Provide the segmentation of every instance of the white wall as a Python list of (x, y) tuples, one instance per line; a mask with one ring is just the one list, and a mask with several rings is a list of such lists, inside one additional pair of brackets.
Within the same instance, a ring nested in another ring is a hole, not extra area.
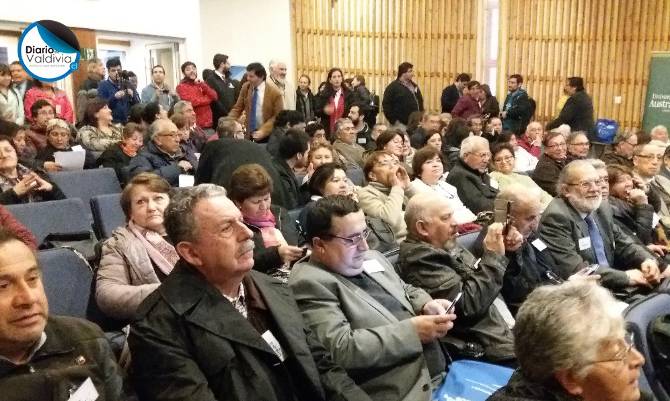
[(246, 65), (252, 62), (260, 62), (266, 67), (271, 58), (283, 59), (287, 64), (289, 80), (295, 84), (294, 73), (295, 69), (290, 11), (290, 0), (200, 0), (202, 51), (201, 59), (205, 62), (202, 68), (210, 68), (213, 55), (217, 53), (222, 53), (228, 55), (233, 65)]

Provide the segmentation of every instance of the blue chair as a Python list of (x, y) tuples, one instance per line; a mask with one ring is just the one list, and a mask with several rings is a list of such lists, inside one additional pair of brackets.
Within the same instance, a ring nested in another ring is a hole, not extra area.
[(125, 225), (126, 219), (120, 204), (121, 194), (108, 194), (91, 197), (90, 204), (93, 215), (94, 227), (97, 237), (101, 240), (109, 238), (114, 230)]
[(456, 238), (457, 243), (472, 253), (473, 253), (475, 244), (477, 239), (480, 234), (480, 231), (476, 231), (461, 235)]
[(42, 243), (47, 235), (51, 233), (76, 233), (86, 231), (91, 231), (91, 221), (87, 215), (88, 208), (85, 207), (81, 199), (63, 199), (65, 200), (49, 201), (11, 205), (5, 206), (9, 211), (35, 235), (38, 245)]
[(85, 170), (49, 173), (49, 178), (60, 188), (67, 198), (80, 198), (87, 207), (87, 214), (92, 222), (92, 214), (89, 208), (90, 200), (93, 196), (106, 194), (121, 193), (121, 187), (115, 172), (112, 168), (102, 168)]
[(42, 270), (42, 279), (49, 305), (50, 314), (86, 318), (93, 276), (91, 269), (87, 262), (72, 250), (63, 248), (38, 251), (37, 257)]

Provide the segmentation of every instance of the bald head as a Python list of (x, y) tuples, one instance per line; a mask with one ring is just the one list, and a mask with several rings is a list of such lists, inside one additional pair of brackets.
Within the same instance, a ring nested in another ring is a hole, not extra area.
[(502, 199), (511, 202), (510, 212), (512, 224), (522, 235), (526, 239), (537, 231), (539, 222), (543, 209), (540, 190), (536, 188), (531, 188), (518, 184), (512, 184), (503, 188), (498, 194), (497, 199)]
[(430, 244), (437, 248), (451, 248), (455, 242), (455, 238), (458, 232), (458, 226), (455, 221), (452, 210), (446, 198), (432, 191), (429, 191), (413, 196), (408, 203), (405, 212), (405, 220), (410, 236), (414, 238)]

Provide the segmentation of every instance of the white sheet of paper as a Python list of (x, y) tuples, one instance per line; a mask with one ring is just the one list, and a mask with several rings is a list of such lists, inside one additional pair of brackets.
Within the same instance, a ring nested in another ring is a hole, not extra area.
[(660, 221), (660, 217), (657, 213), (653, 213), (652, 220), (652, 228), (657, 226)]
[(546, 245), (541, 239), (538, 238), (531, 242), (531, 246), (532, 244), (537, 250), (541, 252), (548, 247)]
[(179, 177), (179, 187), (190, 187), (194, 186), (194, 175), (180, 174)]
[(265, 340), (275, 353), (282, 362), (287, 358), (280, 344), (271, 331), (268, 330), (262, 334), (262, 338)]
[(362, 265), (364, 270), (369, 274), (378, 272), (382, 272), (385, 271), (385, 267), (376, 260), (372, 259), (369, 260), (365, 260)]
[(99, 395), (90, 377), (85, 380), (73, 394), (69, 397), (68, 401), (94, 401), (98, 399)]
[(590, 237), (583, 237), (578, 240), (579, 251), (584, 250), (591, 248), (591, 242)]
[(54, 158), (55, 162), (61, 166), (64, 171), (82, 170), (84, 165), (85, 159), (85, 151), (81, 150), (81, 151), (72, 150), (74, 151), (58, 151), (54, 153)]

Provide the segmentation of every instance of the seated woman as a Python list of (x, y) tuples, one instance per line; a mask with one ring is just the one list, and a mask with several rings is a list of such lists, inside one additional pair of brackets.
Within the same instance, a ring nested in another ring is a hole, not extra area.
[(121, 130), (116, 126), (112, 124), (112, 111), (104, 100), (98, 98), (88, 101), (85, 113), (82, 127), (78, 132), (78, 141), (85, 149), (96, 152), (102, 152), (122, 140), (122, 136)]
[(344, 168), (340, 163), (328, 162), (317, 167), (313, 173), (307, 185), (310, 196), (309, 200), (301, 210), (298, 221), (300, 225), (299, 229), (302, 232), (305, 227), (305, 223), (308, 209), (319, 199), (325, 196), (337, 194), (354, 196), (353, 191), (353, 186), (348, 179)]
[(376, 151), (385, 151), (390, 153), (398, 159), (409, 175), (412, 174), (411, 166), (406, 162), (404, 145), (405, 139), (403, 132), (395, 129), (389, 129), (377, 137), (376, 142)]
[(145, 104), (142, 110), (142, 121), (145, 127), (149, 127), (156, 119), (168, 119), (168, 113), (158, 101), (148, 102), (150, 103)]
[(512, 131), (504, 131), (499, 137), (497, 143), (505, 143), (510, 144), (514, 152), (515, 162), (513, 167), (513, 171), (523, 173), (533, 172), (538, 162), (538, 159), (527, 151), (522, 147), (518, 145), (517, 137)]
[(544, 148), (544, 152), (540, 158), (531, 177), (543, 190), (553, 196), (557, 196), (557, 184), (559, 175), (565, 164), (567, 148), (565, 137), (560, 132), (549, 132), (543, 138), (542, 143)]
[(18, 155), (10, 137), (0, 135), (0, 203), (5, 205), (12, 204), (64, 199), (65, 197), (59, 188), (48, 180), (47, 176), (41, 172), (29, 169), (18, 162)]
[(129, 175), (129, 165), (132, 158), (137, 155), (138, 151), (142, 147), (144, 134), (142, 126), (135, 123), (129, 122), (124, 127), (121, 141), (111, 146), (100, 155), (96, 162), (98, 166), (113, 168), (119, 181), (122, 185), (127, 182)]
[(254, 269), (271, 275), (282, 280), (287, 280), (291, 264), (303, 256), (304, 249), (296, 246), (300, 242), (296, 224), (290, 218), (286, 209), (271, 204), (272, 180), (265, 169), (257, 164), (246, 164), (237, 168), (231, 176), (229, 197), (241, 211), (245, 224), (253, 232), (254, 250)]
[[(35, 159), (43, 163), (50, 162), (55, 162), (55, 158), (54, 154), (57, 152), (63, 152), (74, 151), (70, 144), (71, 135), (69, 125), (63, 120), (55, 118), (50, 120), (47, 124), (46, 134), (47, 144), (45, 148), (38, 151)], [(96, 166), (95, 155), (88, 150), (84, 150), (85, 154), (84, 169), (95, 168)]]
[(470, 223), (476, 220), (476, 215), (464, 205), (458, 196), (457, 189), (453, 186), (444, 181), (444, 162), (440, 151), (430, 146), (426, 146), (416, 152), (414, 158), (415, 174), (415, 178), (410, 185), (411, 189), (416, 193), (430, 191), (434, 191), (447, 199), (450, 206), (454, 213), (454, 217), (457, 224), (461, 224)]
[(327, 143), (316, 142), (310, 149), (308, 155), (307, 169), (302, 181), (303, 185), (309, 182), (310, 178), (316, 169), (321, 165), (332, 162), (338, 159), (337, 151), (333, 148), (331, 144)]
[[(431, 147), (441, 153), (442, 145), (442, 134), (439, 132), (433, 132), (431, 133), (430, 133), (424, 137), (423, 146)], [(415, 156), (416, 158), (416, 154), (415, 152)], [(418, 165), (417, 168), (418, 170)]]
[(116, 229), (110, 238), (103, 243), (100, 264), (97, 272), (95, 297), (100, 310), (113, 318), (124, 320), (132, 317), (143, 300), (159, 286), (162, 280), (169, 275), (179, 258), (178, 254), (167, 238), (164, 225), (164, 213), (170, 201), (169, 191), (171, 187), (163, 178), (151, 173), (141, 173), (134, 177), (125, 188), (121, 196), (121, 205), (127, 220), (126, 226)]
[(442, 152), (446, 160), (446, 168), (449, 172), (453, 166), (456, 165), (460, 157), (460, 149), (462, 141), (470, 135), (470, 130), (465, 120), (461, 118), (453, 118), (446, 127), (443, 137), (442, 144)]
[(642, 188), (637, 186), (633, 178), (633, 172), (628, 167), (621, 165), (611, 165), (607, 167), (609, 190), (609, 201), (615, 222), (620, 225), (626, 227), (626, 231), (634, 233), (640, 240), (643, 244), (651, 244), (654, 240), (654, 232), (653, 222), (654, 208), (649, 204), (647, 196)]
[(538, 401), (554, 400), (611, 401), (639, 401), (641, 396), (637, 378), (640, 374), (640, 368), (644, 363), (644, 358), (635, 348), (632, 335), (626, 332), (625, 323), (617, 303), (607, 290), (600, 286), (581, 280), (575, 280), (560, 285), (539, 287), (528, 297), (519, 310), (513, 330), (515, 342), (515, 353), (519, 366), (506, 385), (490, 396), (486, 401), (508, 401), (515, 400)]
[(35, 102), (43, 99), (52, 104), (55, 110), (55, 117), (66, 121), (72, 124), (75, 122), (74, 117), (74, 111), (70, 102), (65, 92), (55, 86), (53, 82), (46, 82), (37, 80), (33, 80), (33, 87), (26, 92), (24, 98), (24, 109), (26, 118), (31, 122), (35, 119), (32, 111), (32, 107)]
[(543, 210), (553, 200), (552, 196), (541, 188), (528, 176), (514, 172), (515, 160), (515, 155), (511, 144), (502, 142), (493, 145), (491, 150), (492, 154), (491, 159), (491, 163), (492, 171), (488, 174), (498, 182), (499, 188), (501, 190), (506, 187), (513, 184), (519, 184), (528, 188), (534, 188), (539, 191), (541, 195), (540, 200)]

